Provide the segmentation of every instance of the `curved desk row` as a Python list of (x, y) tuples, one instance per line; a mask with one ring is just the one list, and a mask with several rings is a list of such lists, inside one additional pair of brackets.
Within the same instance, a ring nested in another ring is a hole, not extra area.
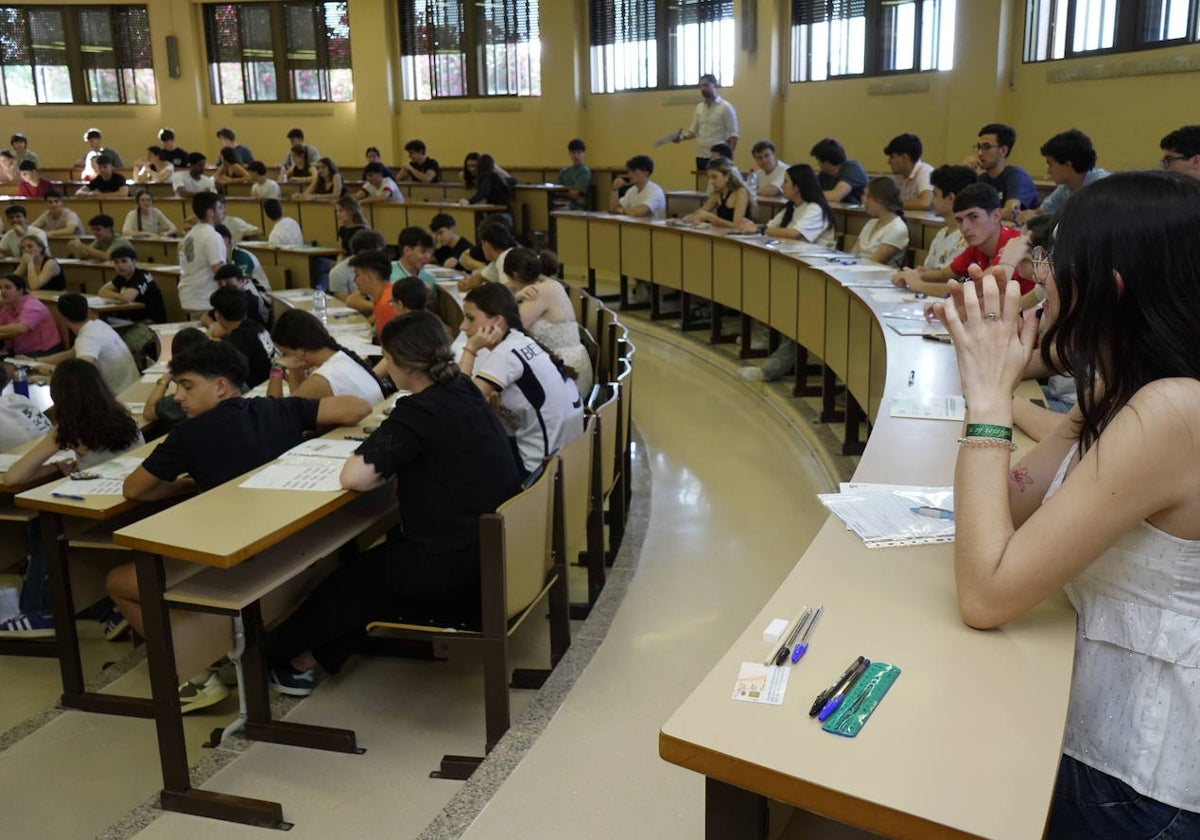
[[(1074, 648), (1074, 613), (1061, 596), (1000, 630), (982, 633), (963, 626), (957, 611), (950, 544), (871, 550), (832, 516), (767, 603), (662, 728), (658, 745), (662, 758), (706, 776), (707, 837), (765, 837), (768, 797), (886, 836), (914, 838), (1032, 838), (1041, 836), (1059, 758)], [(898, 334), (879, 323), (883, 314), (901, 304), (877, 302), (867, 289), (838, 282), (868, 275), (815, 269), (760, 242), (617, 217), (565, 213), (558, 217), (561, 250), (572, 277), (589, 271), (630, 276), (688, 291), (751, 314), (822, 356), (876, 423), (855, 476), (856, 481), (921, 485), (951, 484), (958, 423), (891, 418), (885, 407), (891, 395), (961, 393), (952, 347)], [(861, 734), (852, 740), (831, 736), (807, 717), (808, 706), (857, 655), (897, 665), (903, 673)], [(806, 658), (793, 667), (782, 706), (731, 701), (741, 662), (761, 662), (768, 652), (760, 633), (773, 618), (793, 619), (805, 604), (826, 608)]]

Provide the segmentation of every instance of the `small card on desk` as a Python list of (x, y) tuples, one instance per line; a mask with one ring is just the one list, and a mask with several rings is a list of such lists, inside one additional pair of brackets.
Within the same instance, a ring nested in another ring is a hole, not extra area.
[(790, 668), (772, 665), (767, 666), (754, 662), (742, 662), (731, 699), (748, 702), (781, 705), (784, 699)]

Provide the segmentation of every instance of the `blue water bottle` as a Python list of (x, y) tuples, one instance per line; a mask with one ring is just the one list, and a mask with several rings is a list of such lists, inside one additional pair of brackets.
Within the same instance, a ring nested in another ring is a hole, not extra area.
[(28, 372), (29, 368), (22, 366), (16, 366), (15, 370), (14, 385), (13, 385), (15, 393), (28, 398), (30, 394), (29, 389)]

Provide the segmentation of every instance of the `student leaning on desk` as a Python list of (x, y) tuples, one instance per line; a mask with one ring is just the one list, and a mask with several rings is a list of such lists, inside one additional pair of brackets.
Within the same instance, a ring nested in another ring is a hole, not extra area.
[[(1079, 613), (1073, 674), (1060, 767), (1045, 836), (1054, 838), (1199, 837), (1200, 831), (1200, 648), (1200, 443), (1194, 426), (1200, 405), (1200, 250), (1200, 183), (1180, 175), (1132, 171), (1095, 182), (1070, 198), (1060, 212), (1047, 272), (1045, 317), (1021, 311), (1019, 283), (1009, 280), (1002, 291), (990, 273), (969, 284), (948, 283), (952, 296), (935, 307), (953, 337), (968, 414), (955, 472), (955, 570), (960, 612), (968, 626), (1001, 627), (1063, 589)], [(1079, 402), (1058, 428), (1014, 466), (1010, 462), (1013, 390), (1028, 365), (1040, 324), (1043, 360), (1051, 365), (1050, 347), (1075, 381)]]

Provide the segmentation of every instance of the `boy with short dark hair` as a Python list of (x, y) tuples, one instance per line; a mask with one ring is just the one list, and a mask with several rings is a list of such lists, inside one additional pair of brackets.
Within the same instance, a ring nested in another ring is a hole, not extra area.
[(0, 238), (0, 253), (19, 259), (22, 255), (21, 239), (28, 235), (36, 236), (40, 240), (44, 250), (49, 251), (49, 244), (45, 231), (29, 224), (25, 208), (22, 204), (14, 203), (6, 206), (5, 215), (8, 229)]
[(263, 325), (247, 317), (247, 300), (244, 290), (230, 286), (221, 286), (210, 298), (214, 313), (220, 340), (225, 341), (242, 353), (247, 360), (247, 371), (244, 383), (248, 388), (253, 388), (266, 381), (271, 369), (271, 359), (275, 351), (269, 334)]
[(587, 210), (588, 194), (591, 182), (591, 170), (584, 162), (586, 151), (586, 143), (580, 138), (575, 138), (568, 142), (567, 148), (569, 156), (572, 162), (571, 166), (561, 169), (557, 175), (554, 183), (570, 188), (563, 209)]
[(99, 154), (94, 159), (96, 174), (86, 183), (78, 189), (76, 195), (88, 195), (99, 194), (124, 197), (128, 195), (128, 189), (125, 176), (114, 169), (114, 162), (110, 154)]
[(436, 278), (424, 268), (431, 261), (434, 245), (434, 240), (431, 234), (419, 226), (409, 226), (402, 230), (398, 238), (397, 244), (400, 257), (398, 263), (401, 277), (416, 276), (432, 290), (436, 287)]
[(131, 242), (126, 238), (115, 234), (115, 223), (112, 217), (103, 213), (89, 218), (88, 225), (94, 238), (90, 246), (77, 238), (68, 242), (67, 249), (74, 256), (81, 259), (101, 260), (105, 261), (110, 259), (111, 251), (120, 246), (132, 247)]
[(844, 148), (840, 142), (833, 138), (823, 138), (811, 148), (810, 154), (818, 163), (818, 181), (828, 201), (855, 204), (860, 203), (868, 183), (869, 179), (864, 169), (858, 161), (848, 159)]
[(132, 246), (123, 245), (112, 248), (109, 254), (117, 274), (96, 293), (101, 297), (133, 303), (141, 303), (144, 307), (140, 314), (146, 319), (156, 323), (165, 323), (167, 319), (163, 297), (161, 291), (148, 271), (138, 268), (136, 264), (137, 254)]
[(18, 163), (20, 182), (18, 189), (18, 195), (25, 198), (43, 198), (50, 192), (54, 190), (54, 184), (49, 180), (40, 177), (36, 160), (28, 159)]
[(432, 219), (430, 225), (436, 247), (433, 253), (433, 261), (438, 265), (449, 268), (460, 268), (460, 256), (474, 247), (471, 242), (457, 232), (455, 219), (447, 213), (438, 213)]
[(441, 169), (438, 161), (426, 155), (426, 144), (417, 138), (407, 142), (404, 148), (409, 158), (409, 162), (400, 167), (397, 174), (402, 178), (406, 177), (418, 181), (426, 183), (434, 183), (441, 180)]

